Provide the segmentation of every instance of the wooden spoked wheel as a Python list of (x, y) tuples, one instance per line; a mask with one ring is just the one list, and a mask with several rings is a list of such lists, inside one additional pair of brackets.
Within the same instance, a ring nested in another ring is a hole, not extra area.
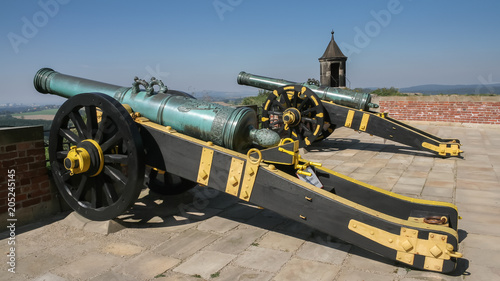
[(306, 87), (298, 85), (291, 85), (278, 88), (272, 92), (264, 103), (261, 121), (264, 128), (268, 128), (278, 133), (282, 139), (287, 138), (298, 140), (301, 146), (308, 146), (320, 136), (323, 132), (324, 125), (324, 109), (320, 100), (315, 93)]
[(143, 186), (144, 176), (144, 150), (137, 126), (125, 108), (117, 101), (111, 97), (98, 93), (88, 93), (77, 95), (67, 100), (60, 108), (55, 116), (50, 132), (49, 147), (49, 154), (52, 172), (56, 184), (62, 196), (71, 208), (86, 218), (99, 221), (112, 219), (127, 211), (137, 199)]

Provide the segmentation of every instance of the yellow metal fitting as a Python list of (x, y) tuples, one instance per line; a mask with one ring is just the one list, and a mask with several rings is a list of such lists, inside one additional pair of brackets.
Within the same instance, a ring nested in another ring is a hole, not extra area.
[(239, 189), (240, 185), (240, 180), (243, 172), (244, 162), (244, 161), (236, 158), (232, 158), (230, 169), (228, 176), (228, 181), (226, 185), (226, 189), (225, 192), (234, 196), (238, 196)]
[(99, 144), (95, 141), (91, 139), (87, 139), (81, 142), (90, 142), (97, 150), (99, 158), (98, 160), (99, 162), (99, 167), (96, 173), (90, 176), (93, 177), (99, 175), (102, 171), (104, 167), (104, 154)]
[(299, 171), (298, 169), (297, 174), (299, 174), (307, 176), (312, 176), (312, 173), (300, 170)]
[(207, 179), (209, 175), (208, 174), (205, 170), (201, 170), (199, 175), (201, 179), (205, 180), (206, 179)]
[[(247, 153), (247, 161), (252, 164), (259, 165), (262, 160), (262, 155), (261, 151), (255, 148), (251, 148)], [(258, 157), (256, 160), (250, 156), (254, 153), (257, 153)]]
[(366, 131), (368, 126), (368, 122), (370, 117), (370, 114), (366, 113), (364, 113), (362, 118), (359, 130), (362, 131)]
[(64, 160), (64, 165), (66, 169), (70, 171), (70, 175), (78, 174), (86, 172), (90, 167), (90, 156), (87, 150), (83, 148), (79, 148), (76, 146), (71, 146), (66, 158)]
[(294, 142), (295, 141), (291, 138), (284, 138), (280, 140), (279, 146), (283, 145), (290, 142)]
[(305, 170), (303, 169), (307, 168), (308, 165), (303, 164), (305, 165), (298, 164), (295, 166), (296, 169)]
[(234, 186), (238, 184), (239, 183), (237, 179), (235, 178), (237, 177), (231, 176), (229, 179), (229, 183)]
[(443, 253), (441, 249), (436, 245), (435, 245), (430, 249), (430, 253), (436, 258), (437, 258)]
[(208, 185), (209, 178), (213, 160), (214, 150), (209, 149), (204, 147), (202, 150), (198, 172), (197, 182), (203, 185)]
[(412, 243), (408, 240), (405, 240), (401, 242), (401, 245), (406, 252), (407, 250), (407, 252), (413, 249), (413, 247)]
[[(244, 176), (243, 180), (240, 194), (239, 198), (249, 202), (252, 192), (253, 188), (259, 167), (262, 160), (262, 154), (259, 149), (251, 148), (247, 153), (247, 161), (245, 167)], [(257, 159), (251, 157), (252, 153), (257, 153), (258, 157)]]
[(436, 152), (440, 155), (445, 157), (447, 153), (451, 156), (457, 156), (461, 153), (463, 153), (463, 152), (460, 148), (460, 144), (457, 143), (449, 144), (449, 148), (447, 143), (440, 143), (439, 146), (434, 145), (423, 141), (422, 145), (423, 147), (431, 150)]
[[(384, 118), (388, 117), (388, 113), (386, 112), (382, 112), (378, 113), (378, 115), (380, 118)], [(395, 129), (394, 126), (393, 129)]]
[(463, 254), (453, 251), (453, 245), (446, 243), (447, 239), (447, 235), (435, 233), (429, 233), (428, 239), (418, 238), (418, 231), (414, 229), (402, 227), (399, 235), (385, 231), (373, 226), (354, 220), (349, 221), (348, 229), (386, 247), (393, 249), (397, 251), (397, 260), (412, 265), (414, 260), (415, 255), (425, 256), (425, 263), (424, 268), (429, 270), (442, 271), (443, 261), (452, 258), (460, 258)]
[(288, 111), (283, 114), (283, 119), (284, 123), (289, 124), (293, 124), (295, 121), (295, 116), (292, 112)]
[(321, 167), (322, 165), (323, 164), (319, 163), (307, 161), (302, 160), (299, 154), (299, 160), (303, 161), (303, 164), (295, 164), (295, 169), (298, 169), (297, 174), (305, 175), (307, 176), (311, 176), (312, 174), (312, 173), (304, 171), (306, 168), (310, 166)]
[(126, 109), (129, 114), (132, 114), (133, 112), (133, 110), (130, 105), (126, 104), (122, 104), (122, 106)]
[(447, 244), (446, 247), (446, 254), (447, 254), (451, 257), (456, 258), (460, 258), (464, 255), (462, 253), (456, 252), (455, 253), (453, 245), (449, 244)]
[(347, 116), (344, 126), (349, 128), (350, 127), (351, 127), (355, 112), (354, 110), (349, 110)]

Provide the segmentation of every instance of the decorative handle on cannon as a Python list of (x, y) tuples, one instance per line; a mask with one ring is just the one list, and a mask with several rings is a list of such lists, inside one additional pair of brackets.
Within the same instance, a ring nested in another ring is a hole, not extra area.
[(149, 83), (143, 79), (139, 79), (136, 75), (136, 77), (134, 77), (134, 81), (132, 84), (132, 93), (135, 94), (139, 93), (141, 91), (139, 87), (139, 85), (141, 85), (145, 88), (145, 92), (149, 95), (157, 94), (154, 91), (154, 86), (157, 85), (159, 86), (159, 89), (157, 93), (166, 94), (168, 91), (168, 89), (161, 80), (156, 79), (155, 77), (151, 77), (151, 79)]

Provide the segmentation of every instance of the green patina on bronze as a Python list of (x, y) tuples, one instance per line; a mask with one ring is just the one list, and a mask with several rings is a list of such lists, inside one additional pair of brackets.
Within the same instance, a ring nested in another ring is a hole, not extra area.
[[(256, 113), (249, 108), (242, 107), (236, 108), (225, 106), (198, 100), (187, 94), (179, 91), (170, 90), (159, 80), (153, 79), (149, 82), (135, 78), (132, 87), (124, 87), (63, 74), (48, 68), (42, 68), (35, 74), (34, 85), (39, 92), (57, 95), (67, 98), (83, 93), (102, 93), (114, 98), (123, 104), (128, 104), (136, 112), (156, 123), (171, 127), (179, 132), (235, 150), (242, 151), (254, 144), (265, 147), (275, 146), (279, 141), (279, 136), (262, 138), (257, 136), (273, 134), (275, 132), (257, 133)], [(159, 90), (155, 92), (152, 86), (158, 86)]]
[(237, 80), (238, 84), (252, 86), (254, 87), (272, 91), (284, 86), (293, 85), (301, 85), (310, 89), (321, 99), (327, 101), (331, 101), (337, 104), (346, 106), (357, 109), (368, 110), (371, 108), (378, 108), (378, 104), (371, 103), (371, 95), (367, 93), (361, 93), (350, 90), (337, 87), (318, 86), (314, 83), (304, 82), (306, 83), (301, 83), (262, 76), (250, 74), (243, 71), (239, 73)]

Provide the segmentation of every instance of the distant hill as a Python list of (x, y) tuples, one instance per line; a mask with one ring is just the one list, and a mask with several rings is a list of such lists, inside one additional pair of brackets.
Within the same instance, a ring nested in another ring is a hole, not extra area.
[(460, 85), (444, 85), (434, 84), (422, 85), (404, 88), (400, 88), (399, 91), (402, 93), (420, 93), (430, 95), (440, 94), (444, 94), (448, 95), (453, 94), (463, 95), (468, 94), (500, 94), (500, 83), (495, 84), (490, 84), (482, 85), (484, 84)]
[[(29, 105), (21, 104), (0, 104), (0, 115), (13, 114), (33, 115), (34, 114), (48, 114), (55, 115), (60, 105), (41, 105), (33, 104)], [(41, 111), (45, 111), (41, 113)]]
[(50, 130), (52, 120), (39, 120), (23, 119), (15, 118), (10, 115), (0, 115), (0, 128), (5, 127), (10, 127), (29, 126), (42, 125), (44, 128), (44, 130)]

